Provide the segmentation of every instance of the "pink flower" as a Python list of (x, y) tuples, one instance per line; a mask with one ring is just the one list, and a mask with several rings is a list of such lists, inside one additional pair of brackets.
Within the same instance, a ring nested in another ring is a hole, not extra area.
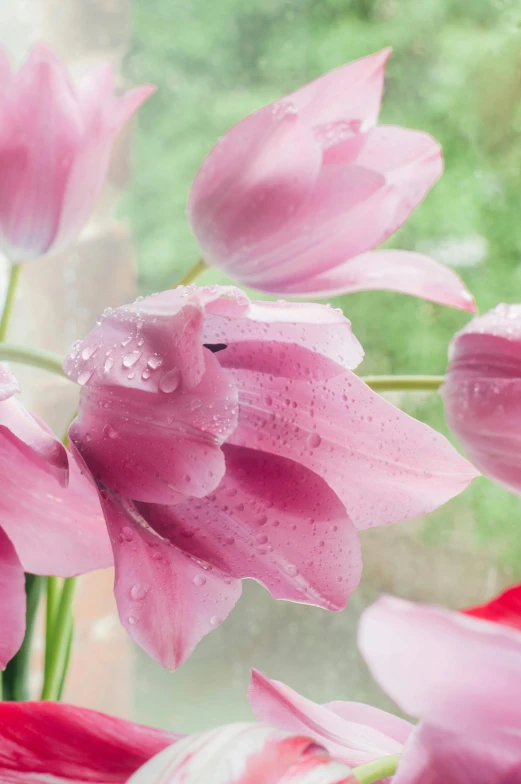
[(0, 669), (4, 668), (20, 647), (25, 633), (25, 586), (24, 571), (39, 575), (71, 576), (111, 565), (112, 561), (109, 542), (103, 523), (103, 518), (94, 487), (81, 473), (65, 448), (44, 425), (21, 406), (12, 396), (18, 387), (12, 374), (0, 365), (0, 475), (2, 479), (0, 498), (0, 644)]
[(12, 784), (76, 784), (87, 782), (94, 784), (125, 784), (133, 773), (151, 758), (181, 737), (168, 732), (136, 724), (83, 708), (51, 702), (30, 702), (26, 703), (0, 702), (0, 781)]
[(440, 434), (402, 413), (373, 392), (350, 370), (362, 359), (362, 350), (343, 314), (325, 305), (252, 302), (235, 287), (179, 288), (109, 312), (64, 363), (67, 374), (83, 386), (79, 414), (70, 429), (70, 437), (99, 486), (116, 564), (115, 592), (123, 625), (139, 645), (170, 669), (187, 659), (201, 637), (224, 620), (239, 598), (242, 578), (252, 578), (262, 583), (274, 597), (339, 610), (360, 579), (361, 563), (357, 529), (414, 517), (435, 508), (465, 488), (476, 474)]
[(155, 88), (148, 86), (137, 87), (119, 98), (115, 96), (111, 66), (105, 64), (88, 73), (75, 90), (71, 83), (64, 64), (51, 50), (42, 45), (36, 45), (18, 73), (13, 74), (6, 51), (0, 49), (0, 168), (2, 172), (0, 183), (0, 247), (13, 262), (21, 262), (63, 248), (74, 241), (90, 215), (104, 183), (115, 138), (124, 125)]
[(487, 313), (472, 320), (454, 338), (451, 344), (446, 382), (442, 388), (446, 418), (450, 428), (461, 442), (470, 459), (484, 474), (517, 494), (521, 494), (521, 305), (500, 305)]
[(409, 722), (371, 706), (359, 703), (338, 701), (322, 705), (310, 701), (279, 681), (271, 680), (254, 669), (248, 695), (256, 720), (293, 732), (299, 732), (310, 736), (327, 749), (334, 758), (354, 767), (387, 755), (399, 753), (413, 728)]
[(463, 610), (464, 614), (498, 623), (521, 630), (521, 585), (517, 585), (509, 588), (493, 599), (486, 603), (481, 605)]
[(497, 784), (518, 784), (521, 776), (521, 746), (519, 736), (521, 724), (521, 709), (518, 695), (521, 688), (521, 634), (516, 630), (446, 610), (384, 596), (363, 613), (358, 644), (375, 679), (406, 713), (422, 720), (407, 742), (393, 784)]
[(280, 730), (258, 724), (234, 724), (186, 737), (158, 754), (130, 778), (128, 784), (285, 784), (357, 784), (348, 766), (333, 759), (309, 737), (290, 735)]
[(206, 262), (218, 267), (240, 283), (267, 292), (299, 296), (326, 297), (366, 289), (387, 289), (406, 293), (467, 310), (475, 310), (473, 298), (453, 271), (416, 252), (392, 250), (372, 251), (399, 228), (443, 172), (440, 147), (428, 134), (395, 126), (376, 126), (389, 48), (328, 73), (286, 97), (246, 117), (221, 138), (205, 160), (194, 181), (189, 198), (188, 217)]

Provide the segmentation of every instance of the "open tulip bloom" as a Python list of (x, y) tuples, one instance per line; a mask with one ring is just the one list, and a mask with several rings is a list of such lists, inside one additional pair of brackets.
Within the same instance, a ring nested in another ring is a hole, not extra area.
[(275, 596), (338, 611), (358, 584), (362, 567), (357, 530), (414, 517), (429, 512), (464, 489), (476, 474), (442, 436), (397, 409), (373, 392), (351, 371), (362, 359), (362, 350), (341, 310), (314, 304), (252, 302), (235, 287), (180, 287), (107, 312), (94, 330), (72, 351), (63, 368), (82, 386), (79, 413), (68, 434), (99, 488), (114, 553), (116, 572), (115, 591), (122, 623), (136, 642), (170, 669), (185, 661), (201, 637), (222, 622), (239, 598), (242, 577), (257, 579)]
[(402, 225), (443, 172), (441, 148), (429, 134), (396, 126), (377, 126), (383, 87), (384, 71), (390, 48), (332, 71), (302, 88), (244, 118), (218, 141), (206, 158), (192, 185), (187, 214), (206, 263), (216, 266), (241, 284), (266, 292), (292, 296), (326, 297), (367, 289), (386, 289), (402, 292), (466, 310), (475, 310), (473, 298), (453, 271), (417, 252), (394, 250), (374, 250)]

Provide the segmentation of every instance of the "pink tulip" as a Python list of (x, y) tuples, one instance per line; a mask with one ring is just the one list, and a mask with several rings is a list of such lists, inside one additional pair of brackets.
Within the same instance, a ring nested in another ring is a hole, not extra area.
[(521, 724), (521, 707), (518, 695), (521, 688), (521, 633), (516, 630), (440, 608), (417, 604), (389, 597), (383, 597), (363, 613), (358, 644), (375, 679), (406, 713), (422, 720), (407, 742), (392, 784), (518, 784), (521, 779), (521, 746), (519, 735)]
[(187, 659), (199, 640), (226, 617), (240, 597), (242, 577), (261, 581), (274, 597), (339, 610), (360, 579), (361, 561), (357, 530), (427, 513), (464, 489), (476, 474), (440, 434), (402, 413), (373, 392), (350, 370), (360, 362), (363, 353), (344, 314), (325, 305), (252, 302), (235, 287), (181, 287), (108, 312), (65, 362), (65, 372), (82, 386), (79, 415), (70, 428), (70, 438), (101, 489), (101, 496), (116, 563), (116, 595), (122, 624), (139, 645), (170, 669)]
[(234, 724), (187, 737), (161, 752), (146, 764), (130, 778), (128, 784), (285, 784), (357, 784), (348, 766), (333, 759), (309, 737), (294, 736), (277, 729), (258, 724)]
[(0, 170), (0, 248), (14, 262), (21, 262), (62, 248), (73, 242), (88, 219), (103, 186), (116, 136), (136, 110), (153, 91), (151, 86), (138, 87), (119, 97), (115, 96), (110, 64), (102, 65), (87, 74), (75, 90), (63, 62), (47, 47), (37, 44), (18, 73), (13, 74), (6, 51), (0, 49)]
[(95, 489), (80, 471), (65, 448), (44, 425), (21, 406), (12, 396), (18, 387), (14, 377), (0, 365), (0, 474), (2, 478), (0, 504), (0, 670), (4, 667), (21, 646), (25, 630), (25, 586), (24, 571), (39, 575), (72, 576), (112, 564), (110, 547)]
[(189, 198), (188, 216), (205, 260), (246, 286), (287, 296), (325, 297), (367, 289), (385, 289), (399, 291), (466, 310), (475, 310), (474, 300), (454, 272), (417, 252), (391, 250), (373, 251), (401, 226), (443, 171), (441, 148), (428, 134), (399, 127), (376, 125), (383, 90), (384, 70), (391, 49), (386, 49), (328, 73), (286, 97), (246, 117), (221, 138), (205, 160), (194, 181)]
[(413, 728), (409, 722), (366, 704), (338, 701), (321, 705), (312, 702), (279, 681), (271, 680), (254, 669), (248, 695), (256, 719), (292, 732), (303, 733), (313, 738), (325, 748), (334, 758), (354, 767), (387, 755), (399, 753)]
[(86, 709), (52, 702), (34, 702), (22, 703), (2, 702), (0, 706), (0, 781), (11, 784), (77, 784), (84, 781), (93, 784), (125, 784), (133, 773), (151, 758), (181, 737), (165, 731), (151, 728)]
[(449, 354), (450, 360), (445, 383), (442, 390), (447, 421), (451, 429), (461, 442), (470, 459), (484, 474), (517, 494), (521, 494), (521, 305), (500, 305), (487, 313), (472, 320), (453, 339)]

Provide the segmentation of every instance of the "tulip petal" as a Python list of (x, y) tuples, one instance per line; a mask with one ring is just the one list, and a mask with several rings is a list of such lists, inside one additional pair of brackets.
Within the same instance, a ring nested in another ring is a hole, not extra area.
[(228, 577), (200, 560), (188, 555), (154, 532), (147, 524), (132, 503), (123, 499), (114, 498), (104, 491), (101, 497), (113, 549), (116, 572), (114, 589), (121, 622), (133, 640), (151, 656), (168, 669), (173, 670), (187, 660), (202, 637), (222, 622), (235, 605), (241, 593), (241, 583)]
[(230, 369), (239, 392), (239, 423), (228, 442), (241, 446), (253, 447), (292, 459), (306, 466), (323, 478), (345, 504), (348, 515), (359, 529), (412, 518), (430, 512), (463, 490), (478, 475), (442, 435), (396, 408), (374, 392), (352, 373), (345, 371), (330, 379), (319, 396), (313, 382), (273, 376), (245, 369)]
[(480, 727), (488, 731), (492, 726), (499, 732), (502, 728), (519, 727), (521, 723), (521, 706), (512, 685), (521, 681), (521, 634), (517, 631), (441, 608), (412, 603), (388, 596), (380, 599), (363, 613), (359, 633), (359, 647), (374, 677), (380, 685), (404, 711), (439, 726), (472, 733)]
[(415, 729), (400, 761), (396, 775), (392, 778), (393, 784), (474, 784), (518, 784), (521, 776), (521, 753), (518, 737), (497, 736), (490, 724), (487, 732), (471, 736), (456, 733), (421, 722), (419, 727)]
[(6, 533), (0, 527), (0, 666), (0, 670), (4, 669), (6, 665), (19, 649), (23, 641), (25, 630), (25, 622), (26, 600), (24, 571), (13, 546)]
[(295, 104), (303, 121), (314, 126), (326, 125), (336, 121), (357, 121), (362, 129), (375, 125), (378, 117), (383, 90), (385, 66), (391, 52), (391, 48), (385, 48), (377, 53), (361, 58), (331, 71), (289, 95), (286, 99)]
[(340, 701), (334, 701), (325, 704), (325, 707), (346, 721), (364, 724), (372, 728), (403, 745), (409, 736), (413, 727), (411, 723), (395, 715), (374, 707), (370, 705), (363, 703)]
[(405, 740), (412, 728), (411, 724), (372, 707), (353, 703), (338, 703), (344, 707), (350, 718), (344, 718), (334, 712), (327, 705), (318, 705), (307, 699), (282, 683), (268, 678), (254, 669), (247, 695), (257, 720), (289, 731), (308, 735), (324, 746), (333, 757), (353, 767), (389, 754), (400, 753), (403, 743), (395, 740), (376, 725), (380, 721), (386, 729), (395, 720)]
[(490, 601), (482, 605), (466, 609), (462, 611), (464, 614), (490, 621), (521, 630), (521, 585), (517, 585), (508, 589)]
[(21, 451), (8, 439), (2, 438), (0, 427), (0, 474), (2, 478), (2, 487), (0, 491), (0, 518), (2, 526), (9, 536), (26, 571), (35, 574), (67, 577), (110, 566), (112, 562), (112, 554), (96, 490), (93, 484), (83, 476), (71, 458), (70, 463), (69, 483), (67, 488), (60, 487), (57, 481), (47, 473), (34, 465), (34, 461), (25, 451)]
[(20, 392), (20, 388), (16, 379), (12, 372), (4, 366), (0, 364), (0, 403), (6, 400), (16, 393)]
[[(67, 451), (63, 445), (52, 433), (45, 424), (35, 417), (15, 399), (3, 400), (0, 406), (0, 454), (5, 455), (9, 445), (11, 446), (10, 453), (19, 452), (19, 458), (26, 466), (32, 464), (33, 470), (42, 471), (54, 477), (64, 487), (68, 482), (68, 462)], [(6, 462), (6, 475), (8, 474), (9, 462), (3, 457)]]
[(225, 446), (227, 473), (218, 488), (208, 497), (169, 507), (139, 504), (139, 511), (156, 532), (195, 558), (203, 560), (233, 578), (252, 578), (262, 583), (275, 598), (316, 605), (332, 610), (343, 609), (350, 593), (358, 586), (362, 568), (360, 547), (356, 530), (346, 514), (344, 507), (322, 479), (304, 467), (289, 460), (249, 449)]
[(189, 736), (163, 751), (132, 776), (127, 784), (195, 784), (199, 782), (210, 782), (214, 784), (293, 784), (350, 784), (353, 780), (347, 767), (339, 762), (333, 760), (308, 738), (288, 735), (280, 730), (258, 724), (233, 724), (210, 731)]
[(48, 784), (90, 782), (94, 784), (124, 784), (135, 771), (152, 757), (176, 740), (176, 734), (130, 722), (87, 709), (51, 702), (28, 702), (24, 703), (2, 702), (0, 706), (0, 781), (19, 784)]
[(455, 272), (423, 254), (408, 251), (392, 250), (381, 250), (361, 254), (323, 273), (283, 287), (283, 294), (293, 296), (312, 295), (318, 298), (336, 296), (362, 290), (390, 290), (412, 295), (431, 301), (468, 311), (475, 312), (476, 308), (473, 297)]

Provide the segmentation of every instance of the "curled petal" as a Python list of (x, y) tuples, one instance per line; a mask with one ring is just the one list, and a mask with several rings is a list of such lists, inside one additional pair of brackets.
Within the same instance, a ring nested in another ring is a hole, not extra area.
[(116, 572), (115, 581), (115, 595), (122, 624), (134, 641), (150, 655), (168, 669), (173, 670), (188, 658), (201, 638), (224, 620), (239, 598), (242, 585), (216, 569), (176, 547), (153, 531), (131, 502), (112, 497), (104, 491), (101, 496), (108, 529), (113, 549)]
[(450, 269), (422, 254), (409, 251), (391, 250), (379, 250), (356, 256), (316, 276), (304, 278), (290, 286), (284, 286), (284, 294), (299, 296), (310, 294), (317, 298), (330, 297), (362, 290), (390, 290), (412, 295), (431, 301), (469, 311), (475, 312), (476, 306), (472, 296), (456, 273)]
[(358, 586), (362, 565), (358, 536), (341, 503), (322, 479), (301, 465), (277, 456), (238, 447), (224, 446), (227, 472), (218, 488), (204, 499), (191, 499), (186, 503), (165, 507), (149, 504), (138, 504), (139, 509), (149, 524), (164, 537), (193, 557), (208, 563), (232, 578), (253, 578), (265, 585), (274, 597), (321, 606), (332, 610), (343, 608), (350, 593)]
[(5, 532), (0, 527), (0, 666), (0, 670), (4, 669), (6, 665), (19, 649), (23, 641), (25, 630), (25, 615), (26, 607), (25, 578), (23, 568), (13, 546)]
[(7, 368), (0, 364), (0, 403), (6, 400), (16, 393), (20, 392), (20, 388), (16, 379), (12, 372)]
[(317, 705), (278, 681), (272, 680), (253, 669), (248, 698), (257, 720), (294, 732), (307, 734), (325, 747), (333, 757), (354, 767), (386, 755), (399, 753), (412, 728), (410, 723), (367, 705), (349, 702), (334, 703), (338, 710), (333, 710), (331, 705)]
[(44, 701), (20, 703), (0, 702), (0, 781), (16, 784), (48, 784), (91, 782), (95, 784), (124, 784), (135, 771), (152, 757), (177, 740), (174, 734), (116, 718), (94, 711), (69, 705)]
[(458, 731), (463, 729), (467, 732), (494, 727), (497, 731), (520, 726), (521, 708), (512, 685), (521, 681), (521, 636), (519, 632), (441, 608), (418, 604), (384, 596), (363, 613), (359, 633), (359, 647), (375, 679), (403, 710), (430, 723)]
[(279, 730), (259, 724), (235, 724), (188, 737), (162, 752), (150, 761), (129, 780), (128, 784), (202, 784), (210, 781), (214, 784), (289, 784), (348, 784), (352, 781), (349, 768), (333, 760), (308, 738), (289, 735)]

